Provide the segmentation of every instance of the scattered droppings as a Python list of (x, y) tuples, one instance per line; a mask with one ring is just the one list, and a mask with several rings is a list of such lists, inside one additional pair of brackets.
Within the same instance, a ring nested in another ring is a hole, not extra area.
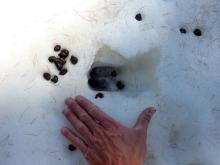
[(65, 52), (60, 52), (58, 55), (60, 58), (65, 59), (68, 57), (68, 54), (64, 53)]
[(60, 70), (59, 74), (62, 75), (64, 75), (69, 71), (65, 68), (64, 68)]
[(57, 83), (58, 81), (58, 76), (54, 75), (56, 76), (52, 76), (54, 77), (50, 80), (54, 83)]
[(48, 73), (44, 73), (43, 76), (45, 80), (50, 80), (51, 79), (51, 75)]
[(193, 31), (194, 35), (199, 36), (203, 35), (202, 34), (202, 31), (200, 29), (196, 29)]
[(125, 87), (124, 83), (122, 81), (118, 81), (116, 84), (116, 85), (119, 90), (123, 90)]
[(54, 48), (54, 51), (57, 52), (61, 50), (61, 46), (60, 45), (56, 45)]
[(69, 51), (66, 49), (62, 49), (61, 51), (62, 53), (67, 55), (68, 56), (69, 55)]
[(116, 71), (112, 71), (111, 74), (112, 77), (116, 77), (117, 76), (117, 72)]
[(89, 83), (90, 87), (96, 90), (101, 90), (99, 91), (106, 90), (108, 89), (108, 84), (106, 80), (102, 79), (91, 78), (88, 80), (88, 85)]
[(73, 65), (77, 64), (78, 62), (78, 58), (74, 56), (71, 56), (70, 60)]
[(180, 28), (180, 32), (184, 34), (188, 33), (186, 32), (188, 31), (184, 28)]
[(97, 99), (98, 98), (102, 98), (100, 99), (104, 98), (104, 94), (102, 93), (97, 93), (95, 97)]
[(135, 17), (136, 20), (138, 21), (142, 21), (142, 16), (139, 12)]
[(68, 146), (69, 151), (75, 151), (76, 149), (76, 147), (71, 144)]

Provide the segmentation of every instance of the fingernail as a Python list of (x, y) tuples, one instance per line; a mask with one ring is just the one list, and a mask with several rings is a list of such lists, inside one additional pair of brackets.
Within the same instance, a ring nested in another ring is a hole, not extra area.
[(149, 113), (153, 115), (156, 111), (157, 110), (153, 107), (150, 107), (149, 112)]
[(83, 100), (83, 97), (79, 95), (77, 97), (76, 95), (76, 99), (75, 97), (76, 101), (81, 102), (79, 101)]

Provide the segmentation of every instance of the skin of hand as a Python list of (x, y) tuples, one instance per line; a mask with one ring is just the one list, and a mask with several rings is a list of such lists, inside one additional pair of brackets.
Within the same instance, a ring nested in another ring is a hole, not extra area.
[(147, 129), (151, 119), (153, 115), (156, 111), (153, 107), (148, 108), (143, 111), (138, 118), (136, 123), (132, 128), (128, 128), (116, 121), (105, 113), (98, 107), (88, 100), (82, 96), (78, 96), (75, 98), (69, 98), (65, 100), (67, 107), (63, 112), (65, 116), (70, 122), (74, 127), (77, 134), (69, 128), (65, 127), (61, 129), (61, 132), (67, 140), (81, 151), (81, 152), (90, 165), (143, 165), (146, 154), (147, 148), (146, 144), (147, 134)]

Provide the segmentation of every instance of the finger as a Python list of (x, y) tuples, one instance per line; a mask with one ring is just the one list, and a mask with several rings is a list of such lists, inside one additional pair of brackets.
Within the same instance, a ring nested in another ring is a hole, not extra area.
[(77, 148), (84, 154), (84, 152), (85, 154), (87, 150), (87, 146), (80, 137), (77, 136), (74, 132), (69, 129), (64, 127), (64, 128), (61, 129), (61, 132), (66, 139)]
[(94, 132), (98, 125), (95, 122), (86, 111), (79, 106), (76, 102), (75, 99), (71, 98), (67, 98), (69, 99), (66, 99), (66, 103), (71, 111), (75, 114), (76, 114), (79, 120), (80, 120), (89, 128), (90, 132)]
[(80, 105), (79, 106), (85, 110), (90, 115), (96, 120), (100, 122), (100, 124), (106, 128), (110, 127), (111, 126), (116, 126), (120, 124), (118, 123), (112, 118), (108, 115), (102, 111), (101, 110), (100, 108), (84, 97), (82, 96), (77, 96), (76, 98), (76, 102)]
[(70, 110), (66, 109), (63, 112), (63, 113), (70, 122), (74, 127), (79, 134), (83, 136), (82, 137), (89, 141), (91, 140), (92, 135), (90, 131), (88, 129), (84, 124), (84, 123), (81, 122)]
[(149, 125), (151, 119), (153, 115), (156, 111), (156, 109), (152, 107), (145, 109), (139, 116), (135, 125), (134, 124), (134, 128), (143, 130), (143, 131), (147, 132), (147, 129)]

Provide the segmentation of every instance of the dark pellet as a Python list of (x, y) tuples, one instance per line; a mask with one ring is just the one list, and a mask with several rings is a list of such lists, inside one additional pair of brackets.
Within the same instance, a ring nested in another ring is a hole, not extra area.
[(61, 46), (60, 45), (56, 45), (54, 48), (54, 51), (58, 52), (59, 50), (60, 52)]
[(123, 90), (125, 87), (124, 83), (122, 81), (118, 81), (116, 84), (116, 85), (119, 90)]
[(60, 58), (65, 59), (68, 57), (68, 54), (63, 53), (65, 52), (60, 52), (58, 55)]
[(69, 55), (69, 51), (67, 49), (63, 49), (60, 51), (68, 56)]
[(54, 56), (50, 56), (48, 59), (48, 61), (52, 63), (56, 61), (56, 57)]
[(61, 69), (59, 74), (61, 75), (65, 75), (68, 71), (66, 68), (62, 68), (64, 69)]
[(112, 77), (116, 77), (117, 76), (117, 72), (116, 71), (112, 71), (111, 74)]
[(66, 63), (67, 62), (63, 59), (59, 58), (58, 57), (56, 62), (62, 64), (60, 65), (65, 65)]
[(139, 12), (135, 17), (136, 20), (138, 21), (142, 21), (142, 16)]
[(103, 90), (107, 90), (108, 88), (108, 84), (106, 80), (102, 79), (100, 79), (90, 78), (88, 81), (89, 86), (94, 89), (97, 90), (102, 91)]
[(57, 83), (58, 81), (58, 76), (55, 75), (51, 80), (53, 83)]
[(180, 32), (184, 34), (188, 33), (187, 32), (186, 29), (182, 28), (180, 28)]
[(195, 29), (193, 33), (195, 34), (193, 35), (199, 36), (203, 35), (202, 34), (201, 30), (199, 29)]
[(76, 149), (76, 147), (71, 144), (68, 146), (69, 151), (75, 151)]
[(51, 79), (51, 75), (48, 73), (44, 73), (43, 76), (45, 80), (50, 80)]
[(60, 71), (63, 69), (63, 65), (59, 63), (55, 63), (56, 68)]
[(78, 62), (78, 58), (74, 56), (71, 56), (70, 60), (73, 65), (77, 64)]
[(102, 98), (100, 99), (104, 98), (104, 94), (102, 93), (97, 93), (95, 97), (97, 99), (98, 98)]
[(55, 62), (53, 63), (58, 63), (62, 65), (65, 65), (66, 63), (66, 61), (64, 59), (58, 58), (54, 56), (50, 56), (48, 59), (51, 63)]

